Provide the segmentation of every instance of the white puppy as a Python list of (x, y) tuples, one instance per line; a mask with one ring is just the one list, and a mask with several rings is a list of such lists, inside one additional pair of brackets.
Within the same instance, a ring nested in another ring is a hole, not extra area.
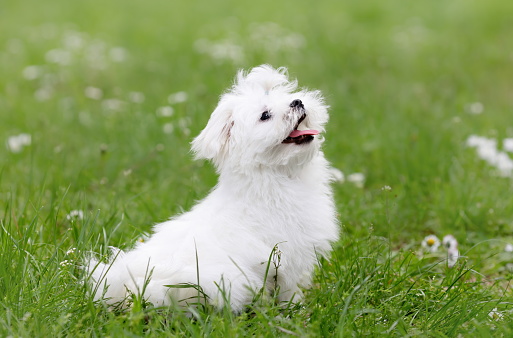
[[(140, 294), (148, 301), (157, 305), (165, 305), (175, 302), (183, 304), (198, 302), (198, 288), (209, 303), (219, 307), (229, 304), (234, 312), (241, 311), (259, 291), (277, 292), (279, 301), (297, 301), (301, 295), (300, 287), (308, 287), (318, 254), (326, 255), (331, 251), (331, 243), (338, 239), (339, 230), (330, 183), (329, 165), (320, 149), (322, 142), (320, 135), (328, 119), (327, 108), (319, 91), (297, 90), (297, 81), (288, 81), (286, 68), (277, 69), (264, 65), (252, 69), (248, 74), (240, 70), (232, 88), (222, 96), (206, 127), (191, 143), (197, 158), (213, 160), (219, 174), (219, 182), (209, 195), (187, 212), (155, 226), (153, 235), (145, 243), (138, 243), (134, 249), (125, 253), (118, 251), (111, 263), (105, 264), (92, 260), (89, 264), (97, 299), (104, 298), (109, 305), (121, 302), (130, 294)], [(190, 288), (185, 285), (197, 285)]]

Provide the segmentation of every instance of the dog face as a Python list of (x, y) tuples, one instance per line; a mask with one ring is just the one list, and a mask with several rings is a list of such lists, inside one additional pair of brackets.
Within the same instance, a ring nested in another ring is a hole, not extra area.
[(275, 69), (265, 65), (252, 69), (247, 75), (240, 71), (233, 86), (230, 91), (222, 95), (219, 104), (212, 114), (204, 130), (192, 141), (192, 148), (198, 158), (203, 158), (212, 160), (220, 172), (226, 167), (230, 167), (234, 170), (248, 170), (246, 169), (292, 166), (299, 166), (309, 161), (319, 149), (322, 139), (319, 134), (324, 131), (324, 126), (328, 119), (327, 108), (319, 91), (297, 91), (297, 82), (288, 80), (285, 68)]

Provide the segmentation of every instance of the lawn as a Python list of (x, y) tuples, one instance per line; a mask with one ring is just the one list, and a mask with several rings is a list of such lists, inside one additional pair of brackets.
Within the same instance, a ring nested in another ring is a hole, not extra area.
[[(513, 219), (513, 140), (513, 2), (505, 1), (456, 0), (452, 1), (264, 1), (245, 3), (225, 0), (179, 2), (126, 0), (96, 1), (6, 1), (0, 7), (0, 336), (26, 337), (69, 336), (365, 336), (512, 336), (513, 294), (510, 286), (513, 271)], [(241, 316), (206, 307), (189, 314), (174, 308), (158, 309), (136, 299), (131, 309), (113, 312), (87, 295), (80, 263), (90, 252), (106, 254), (109, 246), (128, 248), (151, 230), (152, 225), (191, 207), (215, 185), (216, 175), (210, 163), (192, 160), (189, 142), (204, 126), (224, 89), (230, 85), (237, 70), (265, 63), (286, 67), (302, 86), (322, 90), (331, 108), (324, 150), (333, 167), (341, 171), (346, 179), (333, 183), (342, 232), (330, 261), (322, 261), (302, 304), (281, 308), (268, 301), (257, 301)], [(433, 253), (420, 246), (427, 234), (442, 238), (450, 233), (458, 240), (460, 257), (453, 267), (447, 267), (447, 251), (441, 247)]]

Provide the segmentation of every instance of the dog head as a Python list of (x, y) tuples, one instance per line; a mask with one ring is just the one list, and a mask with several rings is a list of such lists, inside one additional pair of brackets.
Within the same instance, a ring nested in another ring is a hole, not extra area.
[(252, 69), (249, 73), (239, 71), (233, 87), (221, 97), (217, 107), (212, 114), (205, 128), (192, 142), (192, 148), (198, 158), (211, 159), (219, 172), (227, 167), (243, 171), (256, 168), (277, 168), (291, 166), (299, 166), (310, 161), (318, 151), (322, 142), (321, 134), (328, 119), (327, 108), (319, 91), (297, 90), (297, 81), (288, 80), (286, 68), (274, 69), (266, 64)]

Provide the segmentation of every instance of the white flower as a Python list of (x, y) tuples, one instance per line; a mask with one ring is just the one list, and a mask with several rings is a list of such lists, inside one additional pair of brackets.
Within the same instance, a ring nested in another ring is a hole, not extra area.
[(66, 216), (69, 221), (76, 220), (74, 219), (82, 220), (83, 218), (83, 211), (81, 210), (73, 210)]
[(384, 186), (383, 186), (381, 190), (384, 191), (391, 191), (392, 189), (390, 186), (386, 185)]
[(71, 63), (72, 59), (72, 55), (70, 51), (62, 49), (54, 49), (49, 51), (45, 54), (45, 58), (47, 62), (62, 65), (68, 65)]
[(354, 184), (359, 188), (363, 188), (365, 181), (365, 175), (362, 173), (352, 173), (354, 174), (350, 174), (347, 178), (348, 182), (350, 182)]
[(86, 42), (86, 35), (82, 33), (74, 31), (66, 31), (62, 41), (65, 48), (69, 50), (79, 50), (83, 48), (85, 46)]
[(111, 60), (115, 62), (122, 62), (126, 60), (127, 56), (128, 53), (127, 53), (126, 49), (125, 49), (121, 47), (114, 47), (110, 49), (109, 54)]
[(174, 130), (174, 125), (171, 123), (167, 123), (163, 125), (163, 132), (167, 134), (172, 134)]
[(29, 134), (23, 133), (18, 135), (12, 136), (7, 139), (6, 145), (9, 151), (13, 153), (20, 153), (23, 149), (23, 147), (32, 145), (31, 144), (31, 135)]
[(71, 255), (75, 253), (76, 252), (76, 248), (73, 248), (69, 249), (66, 253), (66, 255)]
[(512, 176), (513, 172), (513, 161), (507, 154), (507, 153), (501, 151), (497, 154), (496, 161), (494, 165), (498, 170), (499, 174), (504, 177), (508, 177)]
[(476, 135), (471, 135), (467, 138), (466, 144), (470, 147), (477, 147), (488, 141), (489, 140), (485, 137), (480, 136)]
[(476, 102), (469, 104), (467, 107), (467, 113), (477, 115), (483, 113), (484, 109), (484, 105), (480, 102)]
[(452, 118), (452, 122), (455, 123), (459, 123), (461, 122), (461, 118), (459, 116), (455, 116)]
[(46, 101), (52, 98), (54, 92), (52, 87), (48, 86), (47, 86), (39, 88), (35, 91), (34, 96), (38, 101)]
[(187, 93), (183, 91), (181, 91), (170, 95), (169, 94), (168, 101), (171, 104), (181, 103), (187, 101), (188, 97)]
[(448, 267), (453, 267), (456, 263), (459, 257), (460, 257), (458, 247), (458, 243), (455, 237), (454, 236), (449, 234), (449, 235), (444, 236), (442, 242), (444, 246), (447, 250), (447, 261)]
[(336, 168), (332, 167), (330, 167), (329, 170), (331, 177), (334, 181), (337, 181), (342, 183), (345, 181), (345, 177), (343, 173), (343, 172)]
[(218, 42), (212, 42), (205, 39), (200, 39), (195, 42), (195, 47), (198, 52), (209, 55), (213, 60), (221, 62), (222, 61), (231, 61), (234, 63), (241, 63), (244, 59), (244, 51), (243, 47), (238, 45), (233, 42), (226, 40)]
[(513, 252), (513, 245), (509, 243), (507, 244), (506, 245), (504, 249), (505, 252)]
[(43, 72), (40, 66), (31, 65), (24, 68), (22, 72), (24, 78), (28, 80), (34, 80), (38, 78), (42, 75)]
[(125, 102), (121, 100), (117, 99), (107, 99), (102, 101), (102, 105), (104, 109), (112, 111), (117, 111), (121, 110), (124, 106)]
[(460, 251), (456, 248), (452, 248), (452, 247), (448, 249), (447, 256), (447, 264), (449, 268), (453, 267), (456, 263), (459, 257), (460, 257), (459, 252)]
[(423, 248), (432, 253), (437, 251), (441, 243), (440, 242), (440, 241), (436, 235), (429, 235), (425, 237), (421, 244)]
[(91, 99), (98, 100), (102, 98), (103, 96), (103, 92), (100, 88), (89, 86), (85, 88), (84, 93), (86, 97)]
[(139, 237), (137, 241), (142, 243), (147, 241), (150, 237), (151, 236), (147, 233), (142, 233), (140, 237)]
[(444, 237), (442, 241), (443, 245), (448, 249), (453, 248), (457, 248), (458, 244), (457, 240), (456, 239), (453, 235), (450, 234), (445, 236)]
[(69, 266), (73, 264), (70, 260), (65, 260), (61, 262), (60, 261), (60, 265), (63, 267)]
[(503, 140), (503, 148), (504, 150), (509, 152), (513, 152), (513, 138), (507, 138)]
[(145, 98), (145, 96), (143, 93), (139, 92), (130, 92), (129, 95), (129, 100), (132, 102), (136, 103), (140, 103), (144, 102)]
[(159, 107), (156, 112), (156, 115), (160, 117), (169, 117), (173, 115), (174, 113), (174, 109), (170, 106), (161, 106), (163, 107)]
[[(507, 153), (503, 151), (499, 151), (497, 147), (497, 140), (479, 136), (472, 135), (467, 138), (467, 146), (476, 148), (477, 153), (478, 157), (485, 161), (490, 165), (496, 168), (501, 176), (505, 177), (509, 177), (513, 176), (513, 160), (509, 157)], [(509, 141), (503, 143), (505, 150), (509, 149)]]
[(497, 308), (494, 308), (493, 310), (488, 313), (490, 314), (488, 314), (490, 318), (497, 321), (498, 320), (502, 320), (504, 316), (503, 314), (499, 312)]

